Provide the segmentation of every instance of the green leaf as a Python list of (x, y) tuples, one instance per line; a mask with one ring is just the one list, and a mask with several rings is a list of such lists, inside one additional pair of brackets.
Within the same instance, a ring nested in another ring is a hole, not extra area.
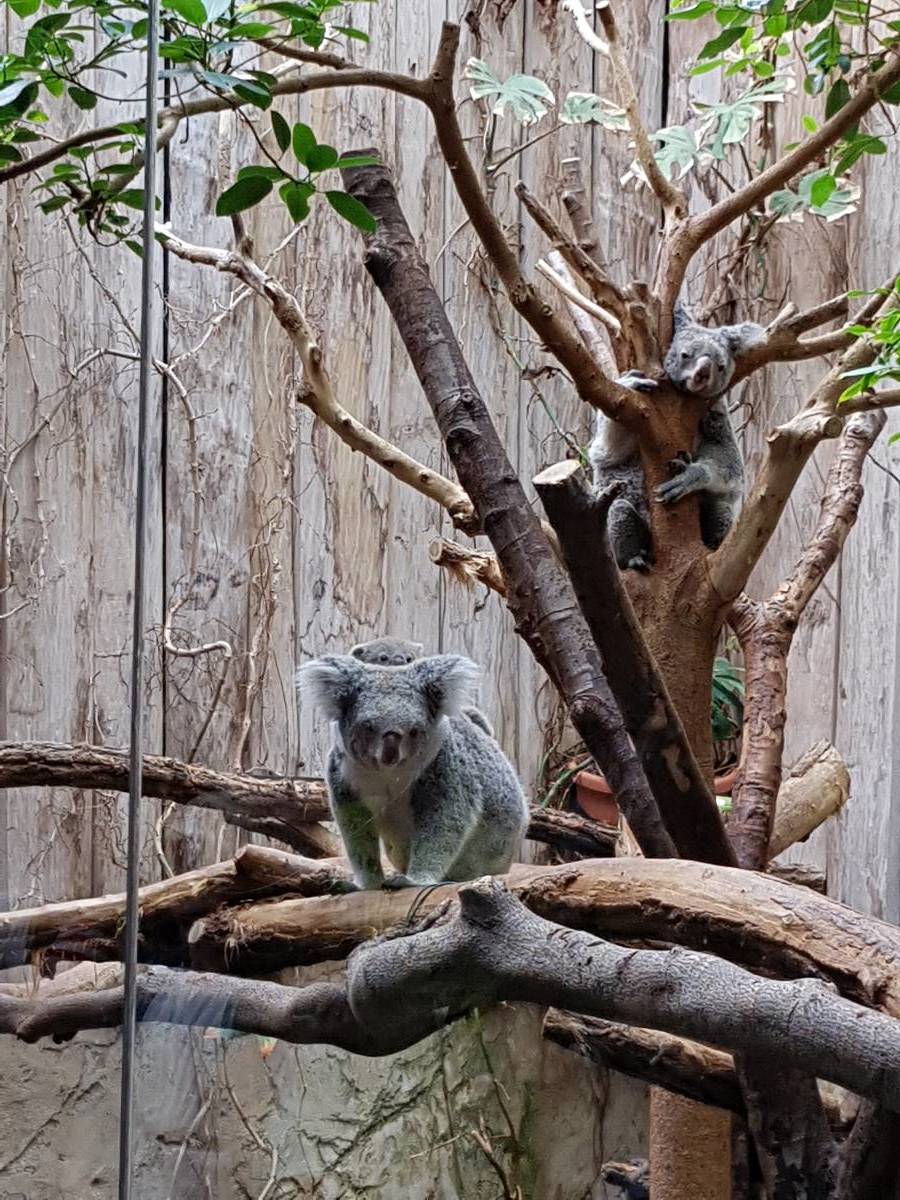
[(364, 204), (351, 195), (342, 191), (326, 191), (325, 195), (329, 203), (336, 212), (350, 223), (364, 232), (375, 234), (377, 227), (376, 220)]
[(666, 19), (671, 21), (678, 20), (695, 20), (713, 11), (716, 7), (712, 0), (700, 0), (700, 2), (686, 7), (681, 7), (670, 12), (666, 15)]
[(206, 8), (201, 0), (165, 0), (163, 7), (174, 12), (192, 25), (201, 26), (205, 24), (208, 18)]
[(888, 104), (895, 105), (900, 104), (900, 82), (897, 82), (881, 94), (881, 100)]
[(605, 128), (616, 131), (627, 131), (629, 127), (624, 110), (603, 97), (592, 93), (569, 92), (560, 109), (559, 118), (562, 123), (571, 124), (597, 123)]
[(279, 193), (288, 210), (291, 217), (298, 225), (309, 216), (309, 199), (315, 190), (310, 184), (291, 181), (286, 183), (279, 189)]
[(271, 121), (275, 137), (280, 150), (283, 153), (291, 145), (291, 132), (290, 127), (284, 117), (276, 111), (271, 112)]
[(39, 207), (44, 214), (48, 214), (58, 210), (64, 207), (70, 202), (70, 197), (63, 195), (57, 195), (41, 203)]
[(97, 97), (91, 92), (77, 85), (70, 85), (69, 90), (69, 95), (78, 108), (85, 110), (90, 110), (96, 107), (97, 103)]
[(231, 0), (204, 0), (204, 5), (206, 12), (206, 21), (213, 22), (229, 12), (231, 5)]
[(234, 91), (236, 95), (257, 107), (265, 110), (271, 106), (273, 98), (269, 89), (263, 85), (245, 80), (234, 85)]
[(829, 91), (826, 100), (825, 112), (826, 118), (829, 118), (839, 111), (850, 99), (850, 91), (849, 86), (844, 78), (838, 78)]
[(810, 189), (810, 202), (813, 207), (820, 208), (825, 205), (835, 190), (837, 185), (833, 175), (826, 174), (815, 180)]
[(240, 179), (256, 177), (270, 180), (276, 182), (285, 177), (285, 173), (279, 167), (253, 164), (243, 167), (239, 170), (237, 178)]
[(806, 0), (796, 11), (793, 15), (793, 23), (795, 28), (801, 24), (815, 25), (824, 21), (830, 14), (833, 7), (834, 0)]
[(315, 149), (317, 142), (315, 135), (310, 127), (302, 123), (296, 123), (293, 128), (292, 135), (292, 146), (295, 157), (302, 165), (306, 166), (308, 155)]
[(347, 38), (365, 43), (370, 41), (369, 35), (363, 31), (354, 27), (344, 26), (334, 26), (334, 32), (342, 34)]
[(9, 163), (22, 161), (22, 155), (13, 145), (6, 143), (0, 143), (0, 163)]
[(697, 57), (701, 60), (717, 57), (739, 40), (745, 31), (746, 26), (734, 26), (723, 30), (717, 37), (706, 43)]
[(321, 172), (332, 168), (338, 163), (339, 157), (337, 150), (327, 144), (318, 144), (308, 152), (305, 164), (310, 172)]
[(555, 102), (553, 94), (545, 83), (535, 77), (517, 73), (502, 83), (486, 63), (476, 58), (469, 58), (462, 76), (471, 83), (470, 92), (473, 99), (493, 99), (491, 110), (495, 115), (502, 116), (508, 107), (519, 121), (526, 125), (534, 123), (544, 117)]
[(256, 205), (270, 193), (273, 187), (272, 181), (260, 176), (253, 176), (240, 179), (223, 193), (217, 200), (215, 211), (217, 216), (226, 216), (236, 214)]
[(381, 164), (381, 159), (376, 155), (349, 155), (341, 157), (338, 163), (338, 167), (342, 169), (346, 167), (363, 167)]
[(900, 431), (899, 431), (892, 434), (888, 439), (888, 445), (892, 445), (900, 441)]
[(40, 6), (40, 0), (8, 0), (9, 6), (20, 18), (25, 18), (34, 15), (38, 10)]
[(248, 22), (235, 25), (229, 30), (227, 37), (232, 40), (248, 39), (253, 40), (269, 36), (274, 33), (276, 27), (258, 22)]
[(812, 134), (818, 130), (819, 126), (818, 122), (813, 117), (805, 114), (802, 119), (802, 123), (806, 131)]

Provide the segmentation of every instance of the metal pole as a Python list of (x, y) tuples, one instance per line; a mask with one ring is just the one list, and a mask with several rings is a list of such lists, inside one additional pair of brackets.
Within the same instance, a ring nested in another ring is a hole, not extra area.
[(130, 695), (129, 787), (127, 819), (127, 856), (124, 1007), (123, 1011), (118, 1184), (118, 1200), (131, 1200), (133, 1161), (134, 1068), (135, 1058), (139, 906), (138, 901), (141, 832), (143, 729), (143, 671), (147, 509), (148, 434), (152, 361), (152, 315), (156, 177), (157, 91), (159, 28), (159, 0), (148, 0), (146, 95), (144, 134), (144, 196), (143, 211), (138, 414), (133, 597), (132, 652)]

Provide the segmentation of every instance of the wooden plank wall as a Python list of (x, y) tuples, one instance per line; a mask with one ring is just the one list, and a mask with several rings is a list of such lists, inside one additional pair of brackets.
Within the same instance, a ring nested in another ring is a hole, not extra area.
[[(169, 260), (168, 356), (177, 376), (159, 389), (154, 422), (150, 611), (148, 615), (148, 748), (225, 767), (320, 771), (326, 730), (294, 703), (292, 677), (298, 662), (384, 632), (416, 638), (430, 651), (463, 651), (485, 665), (483, 704), (528, 787), (535, 785), (554, 721), (553, 699), (499, 600), (480, 589), (466, 591), (431, 566), (429, 540), (453, 533), (440, 513), (339, 442), (293, 402), (297, 363), (263, 304), (241, 298), (227, 278)], [(0, 309), (0, 657), (0, 737), (125, 743), (126, 735), (136, 366), (100, 350), (135, 351), (126, 327), (137, 319), (137, 262), (128, 251), (95, 250), (59, 218), (33, 214), (28, 184), (0, 193), (4, 249)], [(846, 816), (797, 853), (827, 866), (833, 895), (895, 920), (900, 919), (898, 717), (898, 453), (882, 441), (865, 476), (869, 494), (846, 554), (807, 613), (792, 656), (789, 760), (821, 736), (832, 737), (850, 761), (854, 791)], [(519, 369), (542, 359), (487, 268), (440, 161), (429, 117), (413, 103), (381, 91), (314, 93), (277, 106), (289, 120), (303, 119), (342, 150), (375, 144), (391, 162), (403, 202), (472, 367), (526, 487), (537, 470), (566, 453), (557, 425), (586, 441), (591, 423), (560, 374), (530, 382)], [(341, 403), (426, 463), (447, 471), (434, 424), (392, 324), (363, 267), (358, 235), (322, 206), (293, 234), (280, 204), (268, 200), (247, 221), (259, 254), (293, 287), (319, 333)], [(24, 791), (0, 794), (0, 891), (16, 906), (113, 890), (122, 882), (123, 806), (119, 796)], [(513, 158), (495, 177), (492, 202), (531, 266), (547, 247), (513, 195), (520, 176), (560, 215), (564, 157), (580, 156), (602, 244), (614, 270), (649, 275), (655, 251), (655, 207), (618, 183), (630, 157), (625, 142), (599, 130), (566, 128)], [(900, 244), (896, 191), (900, 165), (894, 149), (852, 225), (783, 230), (755, 274), (746, 314), (769, 320), (787, 297), (804, 306), (848, 286), (873, 285)], [(542, 75), (561, 99), (569, 89), (611, 92), (606, 65), (576, 36), (566, 14), (540, 0), (474, 5), (464, 29), (462, 54), (485, 58), (502, 78), (520, 69)], [(229, 224), (210, 216), (217, 191), (254, 152), (247, 128), (230, 114), (182, 127), (171, 148), (172, 226), (190, 241), (226, 244)], [(673, 25), (664, 72), (663, 0), (619, 4), (620, 22), (650, 127), (684, 120), (687, 96), (715, 100), (722, 84), (715, 74), (685, 84), (678, 73), (708, 34), (688, 22)], [(427, 72), (447, 3), (385, 0), (353, 11), (373, 39), (365, 61), (395, 70)], [(145, 875), (149, 879), (231, 853), (241, 836), (213, 814), (147, 807)], [(795, 559), (798, 537), (813, 526), (829, 448), (809, 468), (753, 584), (764, 595)], [(792, 409), (818, 373), (803, 365), (745, 389), (758, 421), (745, 435), (749, 474), (760, 459), (760, 428)], [(599, 1151), (635, 1152), (642, 1118), (635, 1095), (616, 1088), (609, 1102), (625, 1116), (593, 1131)], [(179, 1040), (160, 1038), (157, 1069), (195, 1071)], [(484, 119), (469, 101), (460, 114), (476, 157)], [(190, 658), (160, 651), (167, 612), (174, 644), (186, 649), (226, 642)], [(496, 146), (512, 148), (528, 135), (506, 118), (497, 123)], [(790, 100), (775, 125), (782, 142), (795, 135), (798, 103)], [(709, 295), (714, 256), (692, 282), (692, 296)]]

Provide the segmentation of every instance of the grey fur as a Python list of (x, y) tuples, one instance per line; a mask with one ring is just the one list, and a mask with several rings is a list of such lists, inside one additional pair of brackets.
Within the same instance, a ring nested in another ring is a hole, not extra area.
[(742, 455), (734, 435), (724, 395), (734, 375), (736, 357), (765, 341), (765, 330), (753, 322), (708, 329), (696, 323), (685, 306), (679, 303), (675, 306), (673, 339), (664, 361), (664, 368), (671, 382), (679, 389), (714, 401), (700, 423), (698, 444), (694, 454), (684, 453), (672, 462), (673, 478), (658, 486), (655, 493), (656, 499), (665, 504), (674, 503), (695, 492), (701, 492), (700, 511), (701, 534), (706, 545), (713, 549), (721, 543), (731, 526), (740, 507), (743, 494), (744, 476)]
[[(648, 570), (653, 561), (648, 504), (644, 478), (638, 455), (637, 444), (633, 434), (598, 410), (596, 415), (594, 436), (587, 453), (592, 467), (594, 485), (600, 491), (614, 483), (622, 484), (622, 494), (613, 501), (607, 517), (607, 526), (611, 547), (620, 569)], [(649, 392), (656, 388), (657, 384), (636, 371), (629, 371), (616, 382), (629, 389)]]
[[(423, 657), (424, 649), (422, 644), (387, 636), (356, 645), (348, 653), (363, 662), (383, 666), (397, 666), (406, 665)], [(494, 737), (494, 731), (487, 717), (474, 705), (466, 705), (461, 709), (461, 714), (477, 725), (490, 737)]]
[[(695, 453), (684, 452), (671, 462), (673, 478), (658, 486), (654, 497), (663, 504), (675, 503), (693, 492), (702, 492), (700, 507), (701, 532), (705, 545), (714, 549), (724, 539), (739, 509), (743, 492), (743, 461), (731, 424), (724, 395), (734, 375), (735, 358), (765, 340), (765, 330), (752, 322), (709, 329), (696, 323), (685, 306), (679, 303), (674, 312), (674, 335), (663, 365), (669, 380), (680, 390), (714, 401), (700, 423)], [(612, 503), (608, 520), (609, 536), (619, 568), (647, 569), (653, 560), (646, 490), (634, 436), (598, 411), (594, 437), (588, 452), (598, 490), (617, 480), (624, 485), (624, 493)], [(647, 392), (657, 384), (632, 370), (617, 381), (623, 386)]]
[[(350, 656), (327, 656), (303, 665), (297, 675), (298, 690), (333, 721), (333, 740), (326, 771), (332, 810), (344, 841), (356, 882), (362, 888), (416, 886), (504, 873), (512, 863), (527, 826), (528, 808), (515, 772), (495, 741), (461, 712), (479, 669), (462, 656), (440, 655), (392, 668), (369, 664)], [(379, 841), (398, 874), (385, 879), (379, 854)]]
[(423, 656), (424, 648), (422, 644), (387, 636), (356, 645), (349, 650), (350, 655), (363, 662), (383, 666), (397, 666), (406, 665)]

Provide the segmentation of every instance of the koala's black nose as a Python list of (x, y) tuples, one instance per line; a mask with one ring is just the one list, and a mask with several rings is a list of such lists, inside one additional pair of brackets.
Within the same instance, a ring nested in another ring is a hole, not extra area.
[(398, 763), (400, 756), (401, 735), (395, 732), (387, 732), (382, 737), (381, 761), (386, 765), (392, 765)]

